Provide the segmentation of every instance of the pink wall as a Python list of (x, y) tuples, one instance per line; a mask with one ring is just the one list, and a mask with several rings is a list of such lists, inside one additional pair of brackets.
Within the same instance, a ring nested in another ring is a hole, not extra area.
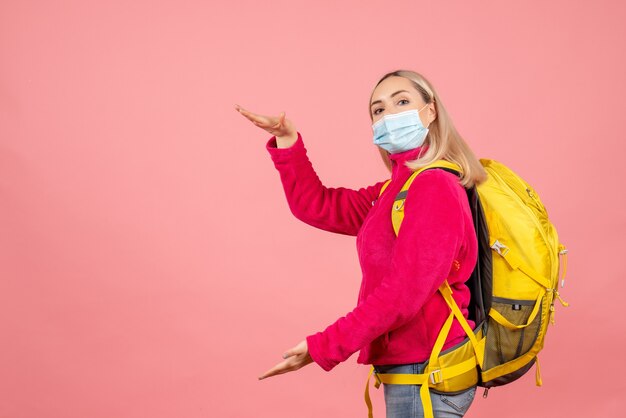
[[(363, 187), (386, 178), (387, 173), (374, 147), (366, 107), (373, 84), (384, 72), (399, 68), (417, 69), (433, 81), (458, 128), (479, 156), (498, 159), (515, 169), (537, 189), (570, 252), (569, 278), (563, 295), (572, 307), (557, 307), (556, 326), (551, 327), (541, 359), (544, 386), (536, 389), (532, 375), (475, 400), (469, 417), (578, 416), (621, 416), (626, 367), (620, 353), (626, 342), (623, 322), (625, 203), (623, 172), (624, 134), (626, 7), (619, 1), (432, 2), (294, 1), (73, 1), (41, 2), (18, 0), (0, 4), (0, 418), (219, 417), (366, 417), (363, 390), (368, 367), (356, 364), (356, 354), (329, 373), (315, 365), (258, 382), (257, 376), (279, 362), (281, 353), (355, 308), (360, 278), (354, 238), (321, 232), (294, 219), (287, 206), (279, 178), (264, 147), (269, 136), (239, 116), (233, 104), (270, 115), (285, 110), (302, 134), (317, 172), (327, 186)], [(375, 416), (384, 417), (382, 389), (374, 391)]]

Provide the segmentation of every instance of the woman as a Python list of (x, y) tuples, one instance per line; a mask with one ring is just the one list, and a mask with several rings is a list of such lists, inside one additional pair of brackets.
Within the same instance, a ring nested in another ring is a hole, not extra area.
[[(301, 135), (283, 111), (279, 117), (261, 116), (235, 105), (237, 110), (256, 125), (273, 135), (266, 147), (280, 175), (290, 208), (297, 218), (313, 226), (332, 232), (356, 236), (358, 255), (363, 275), (357, 307), (324, 330), (311, 335), (283, 355), (286, 359), (262, 375), (259, 379), (296, 370), (314, 361), (327, 372), (359, 350), (358, 364), (372, 364), (378, 373), (421, 373), (441, 327), (449, 313), (449, 308), (437, 289), (447, 278), (457, 303), (467, 319), (470, 294), (465, 282), (470, 276), (477, 261), (477, 241), (465, 189), (485, 181), (486, 174), (479, 161), (458, 133), (432, 85), (421, 75), (412, 71), (399, 70), (386, 74), (377, 83), (370, 98), (369, 110), (374, 136), (373, 141), (379, 148), (383, 161), (391, 173), (391, 182), (378, 198), (384, 181), (356, 190), (323, 186), (308, 159)], [(383, 385), (387, 417), (422, 417), (418, 385)], [(396, 237), (390, 216), (394, 198), (414, 170), (438, 159), (446, 159), (461, 165), (463, 173), (460, 179), (452, 173), (438, 169), (425, 170), (413, 182), (407, 193), (402, 226)], [(473, 400), (476, 387), (450, 395), (430, 392), (436, 417), (463, 416)], [(466, 335), (456, 320), (442, 350), (461, 342)]]

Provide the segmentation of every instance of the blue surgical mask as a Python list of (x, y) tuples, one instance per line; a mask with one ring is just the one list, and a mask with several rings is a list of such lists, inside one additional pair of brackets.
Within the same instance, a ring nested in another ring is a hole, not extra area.
[(422, 124), (419, 114), (419, 112), (429, 105), (427, 104), (419, 110), (414, 109), (398, 113), (386, 115), (382, 118), (372, 125), (374, 144), (379, 146), (384, 149), (393, 154), (416, 148), (422, 145), (426, 137), (429, 130)]

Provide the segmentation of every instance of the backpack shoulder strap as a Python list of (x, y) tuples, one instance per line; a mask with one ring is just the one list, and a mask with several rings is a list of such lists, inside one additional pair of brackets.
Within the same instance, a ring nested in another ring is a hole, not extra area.
[(405, 183), (398, 194), (396, 196), (392, 209), (392, 222), (395, 233), (397, 237), (404, 215), (404, 203), (410, 186), (416, 177), (421, 173), (429, 169), (440, 168), (458, 175), (462, 172), (461, 166), (446, 160), (439, 160), (420, 168), (413, 173)]
[(379, 193), (379, 197), (380, 197), (391, 181), (391, 179), (388, 179), (383, 185)]

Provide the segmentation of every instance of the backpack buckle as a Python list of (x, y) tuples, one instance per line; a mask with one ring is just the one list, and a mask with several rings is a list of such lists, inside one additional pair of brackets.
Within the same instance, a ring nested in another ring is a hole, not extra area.
[(373, 374), (375, 378), (375, 387), (378, 388), (379, 388), (382, 383), (383, 383), (378, 375), (378, 373), (375, 369), (373, 372)]
[(429, 379), (432, 384), (438, 384), (443, 382), (443, 377), (441, 371), (441, 369), (439, 369), (432, 371), (429, 375)]
[(491, 247), (492, 249), (496, 251), (499, 255), (504, 256), (509, 252), (509, 248), (508, 247), (497, 240), (496, 240)]
[(403, 198), (401, 201), (395, 201), (394, 204), (394, 209), (395, 211), (399, 211), (403, 209), (405, 201)]

